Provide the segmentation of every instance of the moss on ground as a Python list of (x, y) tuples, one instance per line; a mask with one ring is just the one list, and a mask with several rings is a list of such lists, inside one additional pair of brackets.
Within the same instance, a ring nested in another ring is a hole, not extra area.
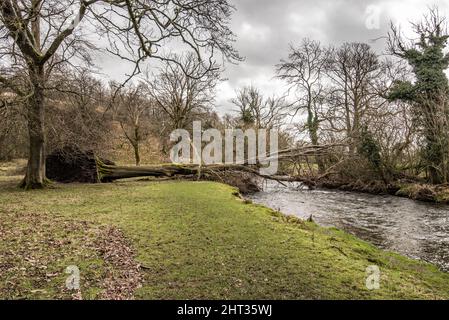
[[(0, 276), (0, 298), (9, 297), (10, 282), (17, 284), (22, 297), (59, 298), (61, 293), (57, 290), (65, 278), (64, 266), (68, 263), (80, 266), (82, 283), (86, 277), (96, 279), (105, 274), (103, 258), (99, 257), (79, 240), (88, 237), (89, 231), (98, 226), (113, 226), (122, 230), (137, 253), (136, 259), (141, 266), (142, 286), (134, 292), (135, 298), (150, 299), (404, 299), (449, 299), (449, 274), (438, 271), (436, 267), (381, 250), (346, 233), (333, 228), (325, 228), (284, 215), (264, 207), (240, 200), (235, 196), (236, 190), (226, 185), (210, 182), (133, 182), (96, 185), (55, 185), (53, 189), (25, 192), (17, 189), (12, 182), (0, 182), (0, 219), (9, 219), (11, 212), (24, 215), (34, 213), (51, 224), (52, 233), (71, 243), (67, 246), (62, 245), (58, 250), (65, 252), (63, 260), (46, 259), (47, 268), (55, 274), (55, 281), (34, 283), (33, 278), (5, 275)], [(366, 267), (377, 264), (381, 271), (380, 290), (366, 289)], [(85, 221), (91, 226), (80, 233), (65, 232), (62, 221)], [(99, 286), (92, 280), (92, 288), (83, 288), (87, 294), (82, 298), (98, 298)], [(0, 244), (0, 254), (14, 247), (12, 240)], [(45, 223), (33, 223), (34, 229), (47, 228)], [(53, 252), (43, 243), (42, 254)], [(72, 255), (73, 246), (78, 249)]]

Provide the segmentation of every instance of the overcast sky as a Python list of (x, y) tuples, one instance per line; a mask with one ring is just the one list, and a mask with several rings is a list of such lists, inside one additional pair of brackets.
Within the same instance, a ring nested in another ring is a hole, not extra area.
[[(382, 52), (384, 48), (384, 43), (382, 39), (374, 41), (387, 35), (390, 20), (406, 29), (410, 21), (418, 20), (429, 6), (436, 5), (440, 8), (441, 13), (449, 17), (449, 5), (448, 0), (291, 0), (233, 0), (237, 10), (233, 17), (232, 28), (237, 36), (236, 46), (240, 53), (246, 60), (238, 65), (227, 65), (224, 77), (228, 80), (220, 84), (217, 94), (217, 110), (221, 115), (234, 109), (229, 101), (234, 95), (236, 89), (242, 86), (252, 84), (260, 88), (265, 96), (276, 95), (283, 95), (286, 87), (278, 80), (274, 79), (274, 65), (287, 56), (289, 44), (296, 44), (306, 37), (320, 41), (324, 44), (338, 45), (348, 41), (357, 41), (370, 43), (377, 51)], [(105, 73), (112, 78), (119, 78), (128, 71), (127, 66), (113, 59), (102, 59), (100, 65)]]

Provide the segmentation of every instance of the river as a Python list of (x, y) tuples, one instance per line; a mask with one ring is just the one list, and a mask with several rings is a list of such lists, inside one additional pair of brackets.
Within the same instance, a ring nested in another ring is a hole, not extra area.
[(437, 265), (441, 270), (449, 272), (449, 206), (414, 201), (409, 199), (385, 195), (373, 195), (360, 193), (329, 190), (309, 190), (298, 183), (288, 183), (284, 185), (269, 180), (264, 186), (264, 190), (248, 197), (254, 202), (265, 205), (273, 209), (305, 219), (312, 215), (314, 221), (323, 226), (333, 226), (346, 231), (381, 248), (397, 252), (412, 258), (426, 261)]

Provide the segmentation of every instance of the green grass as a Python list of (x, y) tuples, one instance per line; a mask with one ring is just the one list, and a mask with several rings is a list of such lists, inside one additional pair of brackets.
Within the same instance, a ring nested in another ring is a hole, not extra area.
[[(96, 298), (101, 290), (101, 279), (105, 274), (103, 258), (90, 246), (82, 246), (95, 238), (95, 230), (101, 226), (114, 226), (123, 230), (136, 252), (136, 259), (142, 266), (142, 286), (133, 293), (136, 298), (147, 299), (403, 299), (449, 299), (449, 274), (440, 272), (433, 266), (380, 250), (339, 230), (322, 228), (241, 200), (235, 196), (236, 190), (226, 185), (208, 182), (133, 182), (96, 185), (55, 185), (53, 189), (28, 192), (17, 190), (12, 182), (0, 182), (0, 220), (8, 219), (12, 216), (36, 214), (45, 222), (24, 221), (22, 227), (30, 229), (29, 237), (33, 237), (33, 229), (50, 232), (55, 238), (71, 242), (56, 249), (43, 242), (39, 251), (43, 256), (47, 251), (59, 259), (45, 259), (46, 268), (57, 274), (48, 281), (37, 281), (27, 273), (23, 275), (3, 275), (0, 279), (0, 298), (70, 298), (62, 288), (65, 278), (64, 269), (67, 264), (80, 265), (83, 298)], [(366, 289), (366, 267), (377, 264), (381, 271), (380, 290)], [(87, 225), (86, 229), (64, 230), (63, 225), (68, 221), (77, 225), (81, 221)], [(9, 238), (10, 243), (0, 243), (0, 254), (17, 245)], [(15, 295), (10, 295), (11, 281), (15, 286)], [(82, 283), (87, 278), (88, 284)]]

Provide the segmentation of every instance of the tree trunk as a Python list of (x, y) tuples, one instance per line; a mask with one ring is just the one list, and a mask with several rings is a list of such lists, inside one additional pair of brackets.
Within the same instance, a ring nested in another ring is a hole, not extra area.
[(426, 144), (425, 148), (424, 159), (428, 168), (429, 176), (429, 182), (433, 184), (440, 184), (444, 182), (444, 177), (445, 173), (443, 172), (444, 162), (444, 154), (447, 149), (443, 147), (444, 129), (440, 124), (443, 116), (443, 114), (439, 112), (438, 100), (434, 98), (424, 103), (424, 111)]
[(30, 78), (33, 90), (32, 96), (28, 99), (28, 114), (29, 150), (29, 155), (26, 175), (21, 186), (26, 189), (36, 189), (43, 188), (46, 182), (45, 169), (45, 145), (44, 122), (44, 90), (43, 86), (44, 82), (44, 66), (29, 65)]
[(298, 178), (290, 178), (274, 176), (261, 175), (257, 167), (252, 166), (240, 165), (213, 165), (203, 166), (187, 164), (186, 165), (170, 164), (141, 167), (130, 167), (110, 165), (106, 165), (97, 159), (97, 166), (98, 180), (102, 182), (110, 182), (121, 179), (143, 177), (166, 178), (185, 178), (189, 177), (196, 180), (201, 177), (212, 176), (216, 176), (221, 173), (225, 174), (227, 171), (242, 172), (250, 173), (263, 178), (281, 181), (302, 181)]
[(440, 184), (444, 181), (443, 180), (441, 176), (441, 175), (438, 170), (433, 167), (429, 167), (429, 179), (431, 184)]
[(137, 143), (133, 144), (133, 145), (135, 157), (135, 160), (136, 166), (140, 166), (140, 160), (141, 162), (140, 156), (139, 145), (140, 144)]
[[(318, 146), (319, 145), (318, 132), (318, 128), (319, 124), (317, 116), (312, 112), (311, 108), (308, 108), (308, 118), (307, 122), (308, 127), (309, 135), (312, 145)], [(316, 155), (315, 158), (318, 166), (318, 170), (319, 174), (323, 174), (325, 171), (325, 167), (323, 159), (321, 155)]]

